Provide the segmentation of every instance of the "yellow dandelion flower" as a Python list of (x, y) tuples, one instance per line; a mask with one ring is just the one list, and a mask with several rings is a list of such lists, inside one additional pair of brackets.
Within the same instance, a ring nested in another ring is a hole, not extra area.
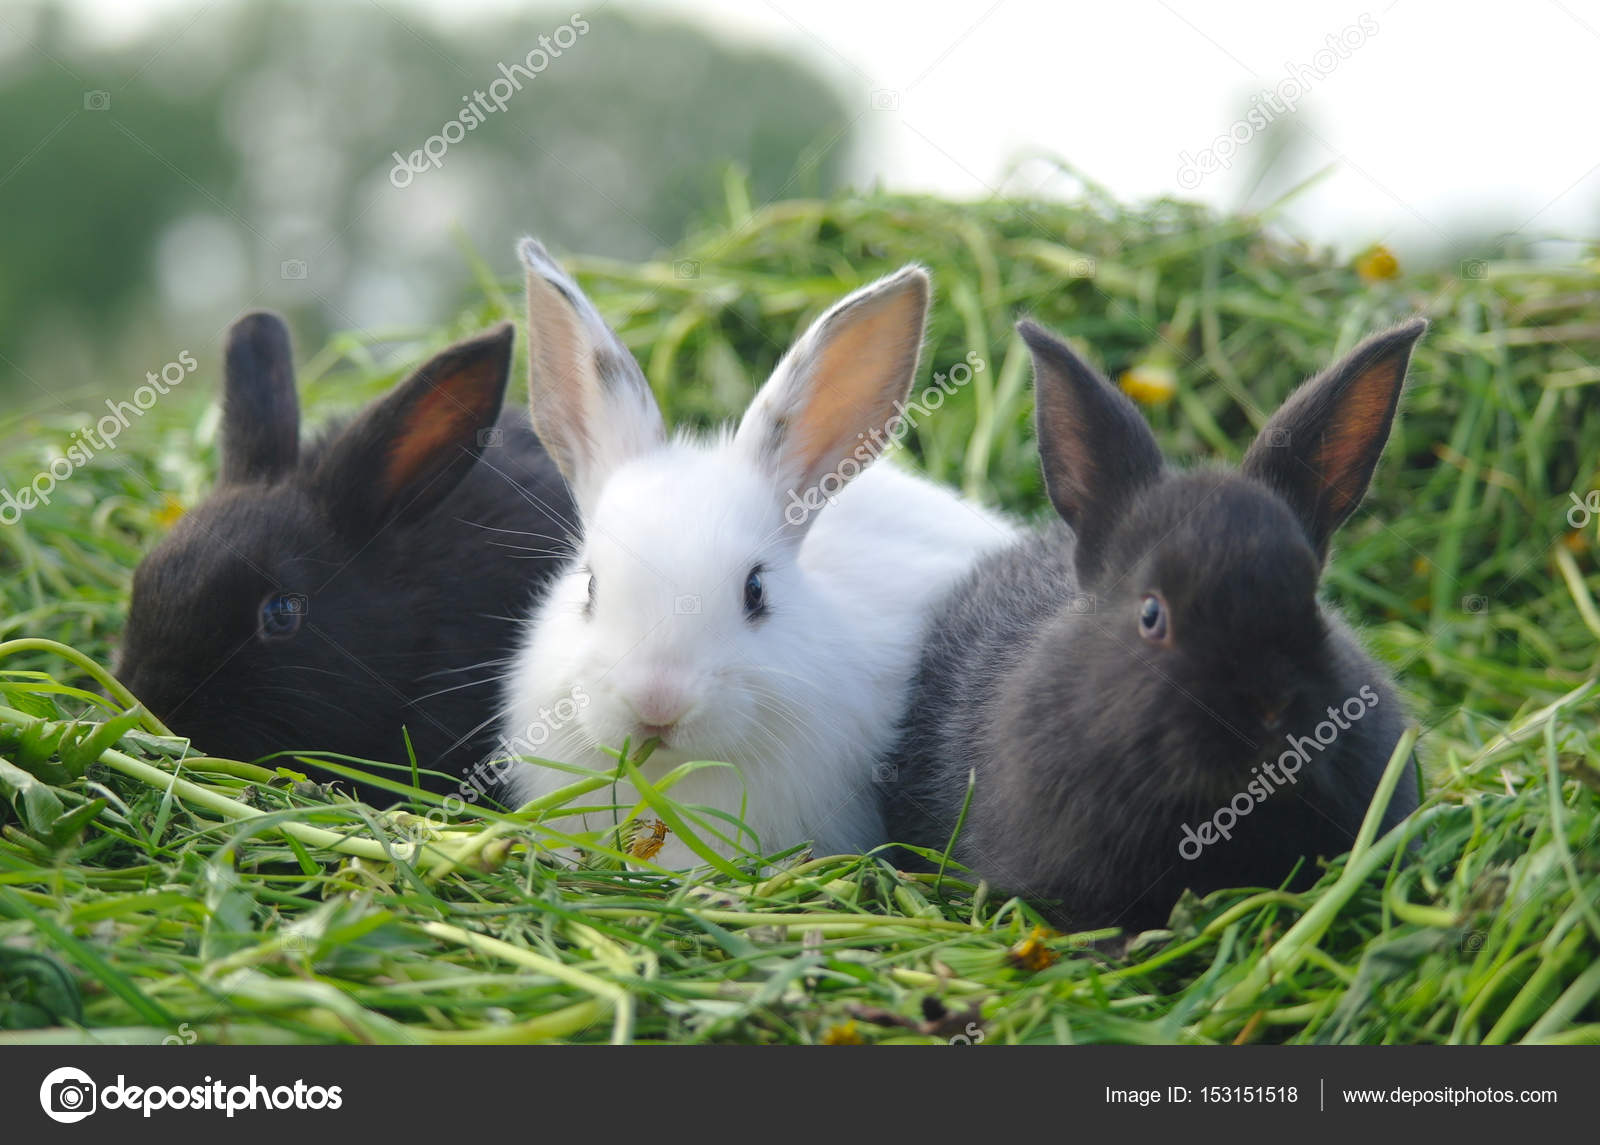
[(1363, 282), (1372, 283), (1398, 278), (1400, 272), (1398, 260), (1391, 250), (1380, 244), (1374, 244), (1355, 259), (1355, 269)]
[(865, 1044), (853, 1019), (843, 1023), (830, 1026), (824, 1031), (821, 1038), (821, 1045), (860, 1045)]
[(651, 860), (661, 850), (669, 830), (667, 823), (657, 818), (649, 827), (641, 825), (639, 832), (630, 841), (628, 850), (630, 855), (641, 860)]
[(1120, 388), (1139, 404), (1149, 406), (1165, 405), (1175, 394), (1177, 386), (1175, 371), (1169, 366), (1157, 360), (1147, 360), (1133, 366), (1121, 375), (1119, 381)]
[(1035, 927), (1027, 937), (1009, 949), (1008, 958), (1011, 963), (1019, 968), (1034, 971), (1041, 971), (1054, 964), (1060, 956), (1046, 945), (1046, 941), (1054, 936), (1054, 932), (1042, 927)]
[(163, 497), (161, 505), (156, 514), (156, 521), (162, 528), (171, 528), (185, 513), (185, 507), (174, 495), (168, 494)]

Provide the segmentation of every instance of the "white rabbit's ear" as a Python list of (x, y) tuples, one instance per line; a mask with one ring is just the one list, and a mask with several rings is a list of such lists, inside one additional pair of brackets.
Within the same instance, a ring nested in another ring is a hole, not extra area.
[(929, 276), (914, 264), (849, 295), (822, 315), (783, 357), (744, 415), (734, 442), (773, 477), (786, 505), (793, 499), (808, 504), (834, 492), (880, 454), (892, 439), (917, 369), (930, 294)]
[(623, 462), (659, 447), (665, 437), (661, 414), (644, 374), (630, 352), (575, 283), (537, 240), (526, 238), (518, 247), (526, 269), (529, 322), (530, 400), (534, 428), (565, 477), (581, 509), (590, 506), (612, 471)]

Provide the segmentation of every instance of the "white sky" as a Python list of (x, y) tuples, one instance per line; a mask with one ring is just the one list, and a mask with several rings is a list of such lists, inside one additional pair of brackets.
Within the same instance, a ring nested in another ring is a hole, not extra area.
[[(1288, 217), (1297, 233), (1350, 248), (1383, 239), (1402, 252), (1438, 248), (1451, 230), (1472, 224), (1545, 237), (1600, 234), (1600, 0), (1403, 0), (1266, 2), (977, 0), (906, 4), (865, 0), (570, 0), (574, 9), (593, 15), (611, 4), (677, 12), (726, 38), (771, 44), (810, 57), (859, 103), (865, 140), (854, 172), (857, 183), (970, 197), (998, 189), (1012, 157), (1029, 150), (1059, 154), (1124, 198), (1179, 192), (1229, 207), (1250, 192), (1240, 166), (1204, 177), (1193, 191), (1178, 184), (1179, 154), (1201, 152), (1234, 124), (1254, 93), (1280, 84), (1292, 64), (1313, 67), (1329, 36), (1365, 25), (1360, 42), (1301, 98), (1290, 122), (1313, 133), (1283, 186), (1332, 163), (1337, 169), (1294, 207)], [(193, 0), (74, 0), (100, 34), (111, 36), (193, 4)], [(392, 11), (425, 10), (439, 20), (471, 19), (474, 12), (530, 6), (523, 0), (351, 0)], [(1241, 150), (1244, 167), (1270, 145), (1257, 137)], [(1031, 191), (1039, 175), (1034, 167), (1009, 186)], [(873, 108), (870, 91), (898, 93), (878, 101), (898, 107)]]

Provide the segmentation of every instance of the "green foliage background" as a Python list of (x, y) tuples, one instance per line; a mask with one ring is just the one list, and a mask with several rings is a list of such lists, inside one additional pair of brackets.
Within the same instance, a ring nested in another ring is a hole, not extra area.
[(653, 257), (672, 245), (717, 196), (723, 165), (737, 162), (760, 201), (834, 190), (852, 154), (855, 119), (832, 84), (788, 56), (712, 38), (687, 23), (600, 6), (582, 18), (589, 30), (475, 128), (402, 188), (390, 184), (395, 152), (409, 156), (494, 81), (584, 8), (543, 6), (511, 15), (425, 18), (402, 6), (280, 0), (196, 6), (112, 46), (94, 40), (51, 0), (19, 0), (0, 14), (0, 204), (10, 224), (0, 228), (0, 399), (31, 409), (56, 407), (63, 392), (107, 392), (125, 377), (130, 388), (184, 347), (215, 349), (224, 325), (241, 310), (265, 304), (290, 313), (303, 337), (319, 342), (335, 329), (433, 320), (466, 304), (472, 286), (462, 248), (500, 249), (525, 232), (617, 257)]

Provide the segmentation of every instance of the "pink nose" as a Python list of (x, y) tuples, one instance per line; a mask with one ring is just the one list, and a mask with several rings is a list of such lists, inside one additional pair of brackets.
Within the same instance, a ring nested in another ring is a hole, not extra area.
[(658, 734), (673, 727), (686, 713), (690, 703), (676, 690), (660, 689), (651, 689), (630, 700), (630, 706), (644, 731), (650, 734)]

